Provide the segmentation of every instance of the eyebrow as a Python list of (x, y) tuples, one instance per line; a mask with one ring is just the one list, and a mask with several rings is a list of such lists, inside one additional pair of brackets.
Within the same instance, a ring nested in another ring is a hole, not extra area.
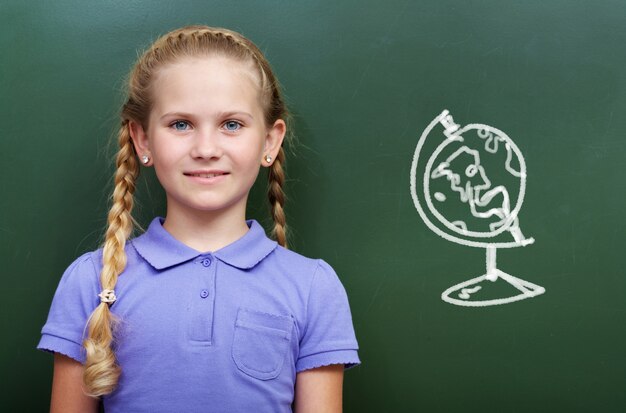
[(191, 115), (187, 113), (181, 112), (170, 112), (166, 113), (159, 118), (160, 120), (170, 116), (181, 117), (190, 117)]
[[(240, 111), (234, 110), (236, 111), (219, 112), (217, 117), (223, 118), (226, 117), (232, 117), (237, 115), (241, 116), (242, 115), (251, 119), (254, 120), (254, 117), (249, 113), (244, 111)], [(192, 114), (184, 112), (168, 112), (161, 116), (160, 119), (161, 120), (167, 117), (178, 117), (187, 118), (194, 117)]]
[(238, 115), (242, 115), (251, 119), (254, 120), (254, 117), (250, 113), (243, 111), (229, 111), (227, 112), (223, 112), (219, 114), (221, 118), (222, 117), (232, 117)]

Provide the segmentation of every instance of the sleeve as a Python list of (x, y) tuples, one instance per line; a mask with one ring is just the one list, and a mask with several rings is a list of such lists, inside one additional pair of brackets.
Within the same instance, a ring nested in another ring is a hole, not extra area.
[(309, 294), (306, 313), (307, 321), (300, 342), (299, 356), (296, 362), (296, 372), (333, 364), (344, 364), (346, 370), (361, 363), (357, 354), (358, 346), (355, 334), (347, 294), (334, 270), (324, 260), (318, 260), (318, 265), (313, 278)]
[(57, 352), (70, 357), (84, 364), (86, 357), (82, 343), (86, 333), (86, 324), (89, 317), (99, 303), (98, 295), (99, 283), (99, 277), (92, 258), (92, 253), (86, 253), (74, 261), (65, 271), (56, 290), (46, 322), (42, 329), (42, 336), (37, 349), (49, 352)]

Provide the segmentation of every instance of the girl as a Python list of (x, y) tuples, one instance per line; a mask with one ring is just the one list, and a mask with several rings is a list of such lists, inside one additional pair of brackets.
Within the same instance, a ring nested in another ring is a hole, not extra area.
[[(69, 266), (58, 285), (38, 348), (55, 353), (51, 408), (53, 412), (96, 412), (100, 397), (107, 412), (289, 412), (341, 412), (343, 370), (360, 363), (346, 292), (332, 268), (325, 261), (306, 258), (286, 249), (282, 162), (287, 112), (271, 68), (257, 46), (236, 32), (202, 26), (191, 26), (170, 32), (156, 41), (140, 58), (129, 76), (127, 100), (122, 109), (113, 199), (103, 248), (82, 255)], [(166, 218), (155, 217), (145, 233), (131, 240), (133, 195), (140, 165), (154, 168), (168, 200)], [(256, 220), (245, 220), (246, 200), (261, 166), (269, 168), (269, 194), (276, 241), (270, 240)]]

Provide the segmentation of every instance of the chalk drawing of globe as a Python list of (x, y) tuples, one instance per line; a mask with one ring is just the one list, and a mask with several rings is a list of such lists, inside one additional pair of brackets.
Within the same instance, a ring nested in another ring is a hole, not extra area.
[[(546, 289), (513, 276), (496, 269), (496, 248), (509, 248), (525, 246), (534, 243), (534, 239), (525, 237), (520, 226), (518, 215), (523, 203), (526, 187), (526, 163), (518, 147), (503, 131), (484, 124), (469, 124), (463, 127), (455, 123), (449, 112), (445, 109), (424, 131), (417, 145), (411, 169), (411, 193), (418, 213), (429, 228), (444, 239), (466, 246), (485, 248), (487, 256), (487, 268), (485, 274), (450, 288), (441, 295), (443, 300), (454, 304), (468, 306), (482, 306), (502, 304), (542, 294)], [(470, 296), (483, 288), (485, 280), (493, 282), (501, 280), (513, 285), (518, 293), (510, 297), (484, 300), (472, 300)]]
[[(524, 160), (517, 147), (508, 136), (498, 129), (485, 125), (472, 124), (461, 129), (452, 137), (442, 142), (428, 160), (425, 173), (425, 186), (427, 206), (440, 223), (453, 232), (464, 238), (492, 238), (508, 230), (511, 234), (514, 242), (522, 243), (524, 239), (517, 223), (517, 216), (523, 202), (526, 181)], [(460, 209), (466, 214), (454, 214), (454, 210), (458, 210), (459, 202), (466, 205)], [(460, 215), (458, 219), (450, 220), (451, 215)], [(452, 207), (446, 209), (446, 203), (453, 203)], [(464, 219), (463, 215), (469, 215)]]

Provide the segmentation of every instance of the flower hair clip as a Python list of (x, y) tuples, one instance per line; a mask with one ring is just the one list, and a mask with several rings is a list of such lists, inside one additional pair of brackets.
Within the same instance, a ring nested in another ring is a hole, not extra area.
[(110, 289), (105, 289), (97, 296), (99, 296), (102, 303), (106, 303), (110, 304), (116, 301), (116, 298), (114, 290)]

